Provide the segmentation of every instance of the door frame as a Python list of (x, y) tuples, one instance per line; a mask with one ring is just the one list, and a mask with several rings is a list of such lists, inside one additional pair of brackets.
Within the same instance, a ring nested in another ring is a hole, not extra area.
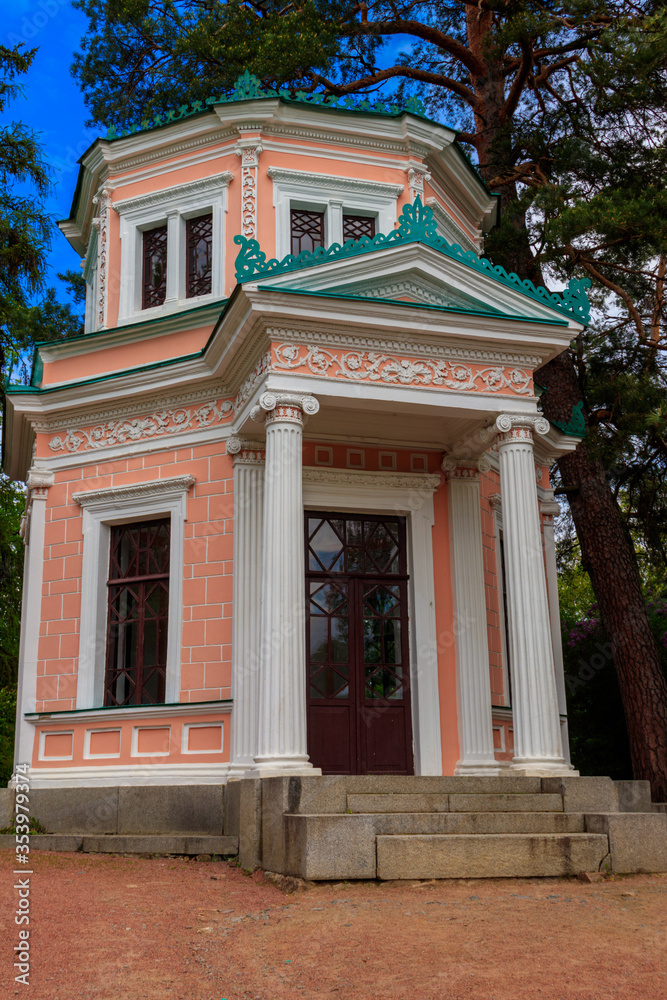
[(383, 514), (390, 513), (406, 517), (408, 585), (409, 640), (414, 766), (416, 775), (442, 775), (442, 761), (438, 676), (438, 647), (436, 621), (432, 527), (434, 523), (434, 493), (441, 483), (440, 475), (421, 474), (377, 473), (316, 467), (303, 467), (303, 510), (326, 510), (365, 514)]

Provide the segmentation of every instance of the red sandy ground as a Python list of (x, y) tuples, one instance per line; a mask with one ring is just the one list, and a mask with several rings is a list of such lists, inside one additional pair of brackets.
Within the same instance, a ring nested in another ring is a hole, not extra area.
[(574, 879), (462, 880), (431, 883), (323, 883), (289, 896), (265, 881), (261, 872), (249, 877), (227, 863), (38, 852), (31, 853), (31, 972), (29, 988), (13, 982), (12, 947), (19, 941), (13, 919), (17, 901), (13, 852), (3, 851), (0, 890), (0, 997), (25, 996), (35, 1000), (287, 1000), (294, 998), (413, 1000), (665, 1000), (667, 996), (667, 875), (631, 876), (588, 885)]

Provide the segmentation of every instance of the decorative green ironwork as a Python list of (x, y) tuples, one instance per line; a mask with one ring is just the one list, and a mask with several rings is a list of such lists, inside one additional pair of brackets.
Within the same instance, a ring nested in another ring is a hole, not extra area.
[(417, 97), (409, 97), (403, 106), (383, 100), (372, 102), (365, 98), (326, 96), (320, 93), (293, 92), (283, 89), (263, 88), (261, 80), (246, 70), (236, 81), (230, 94), (210, 97), (203, 101), (195, 101), (164, 113), (123, 130), (118, 130), (113, 125), (109, 127), (106, 138), (110, 140), (123, 137), (174, 122), (202, 112), (212, 105), (259, 99), (279, 98), (290, 103), (305, 103), (313, 105), (349, 111), (371, 112), (392, 117), (408, 112), (425, 118), (425, 107)]
[(238, 283), (310, 267), (333, 260), (348, 258), (390, 246), (414, 242), (421, 242), (507, 286), (586, 325), (590, 318), (590, 304), (585, 290), (592, 284), (588, 278), (580, 280), (571, 279), (566, 290), (560, 295), (510, 273), (456, 244), (450, 244), (442, 237), (438, 236), (433, 210), (428, 206), (424, 206), (418, 196), (414, 203), (405, 206), (398, 220), (398, 228), (387, 234), (378, 234), (372, 238), (367, 237), (303, 252), (295, 257), (290, 253), (281, 260), (267, 258), (256, 240), (237, 235), (233, 241), (241, 247), (236, 259), (236, 279)]
[(565, 435), (569, 436), (583, 438), (586, 434), (587, 429), (585, 418), (583, 412), (583, 401), (580, 401), (573, 406), (570, 422), (566, 422), (551, 420), (551, 424), (561, 430)]

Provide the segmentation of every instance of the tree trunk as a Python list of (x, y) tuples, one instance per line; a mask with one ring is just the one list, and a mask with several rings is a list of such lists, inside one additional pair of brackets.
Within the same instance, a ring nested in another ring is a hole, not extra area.
[[(654, 801), (667, 801), (667, 683), (654, 637), (649, 624), (634, 547), (600, 461), (592, 456), (584, 441), (574, 452), (561, 458), (558, 462), (581, 548), (582, 564), (590, 576), (602, 623), (610, 641), (624, 709), (635, 779), (649, 779)], [(569, 421), (573, 408), (583, 397), (571, 355), (566, 351), (542, 368), (537, 375), (537, 381), (547, 389), (542, 401), (545, 415), (552, 420)]]
[[(573, 453), (560, 459), (559, 466), (565, 484), (577, 491), (568, 495), (582, 554), (583, 567), (589, 573), (604, 627), (610, 639), (625, 715), (635, 778), (650, 780), (654, 799), (667, 802), (667, 684), (648, 619), (635, 551), (601, 463), (591, 455), (584, 441)], [(484, 179), (495, 187), (496, 178), (511, 177), (516, 162), (511, 123), (505, 120), (506, 86), (499, 57), (489, 58), (492, 48), (493, 12), (483, 7), (468, 7), (467, 32), (469, 50), (486, 66), (483, 75), (470, 74), (470, 83), (479, 102), (475, 115), (479, 168)], [(494, 262), (538, 284), (543, 284), (541, 270), (531, 251), (524, 213), (516, 206), (517, 190), (514, 181), (501, 185), (501, 224), (487, 238), (487, 251)], [(539, 371), (537, 381), (548, 388), (543, 400), (545, 415), (555, 420), (570, 421), (574, 405), (584, 400), (571, 355), (566, 351)]]

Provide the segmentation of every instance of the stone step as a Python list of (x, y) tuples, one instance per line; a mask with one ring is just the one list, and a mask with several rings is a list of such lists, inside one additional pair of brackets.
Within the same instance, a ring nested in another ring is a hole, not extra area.
[(371, 817), (376, 835), (416, 834), (445, 834), (449, 835), (470, 834), (558, 833), (585, 833), (584, 814), (568, 814), (556, 812), (473, 812), (445, 813), (430, 812), (424, 813), (374, 813)]
[[(238, 838), (229, 836), (197, 835), (113, 835), (40, 834), (30, 836), (30, 850), (43, 850), (91, 853), (128, 853), (165, 855), (169, 854), (235, 856), (238, 852)], [(0, 835), (0, 848), (14, 848), (16, 838), (12, 835)]]
[(608, 838), (600, 834), (574, 833), (554, 834), (413, 835), (377, 836), (377, 877), (384, 880), (405, 879), (461, 878), (562, 876), (583, 871), (598, 871), (609, 854)]
[(347, 808), (350, 813), (401, 813), (488, 812), (563, 812), (563, 800), (561, 794), (549, 793), (496, 794), (491, 792), (473, 794), (462, 794), (454, 793), (446, 794), (423, 792), (387, 793), (347, 794)]

